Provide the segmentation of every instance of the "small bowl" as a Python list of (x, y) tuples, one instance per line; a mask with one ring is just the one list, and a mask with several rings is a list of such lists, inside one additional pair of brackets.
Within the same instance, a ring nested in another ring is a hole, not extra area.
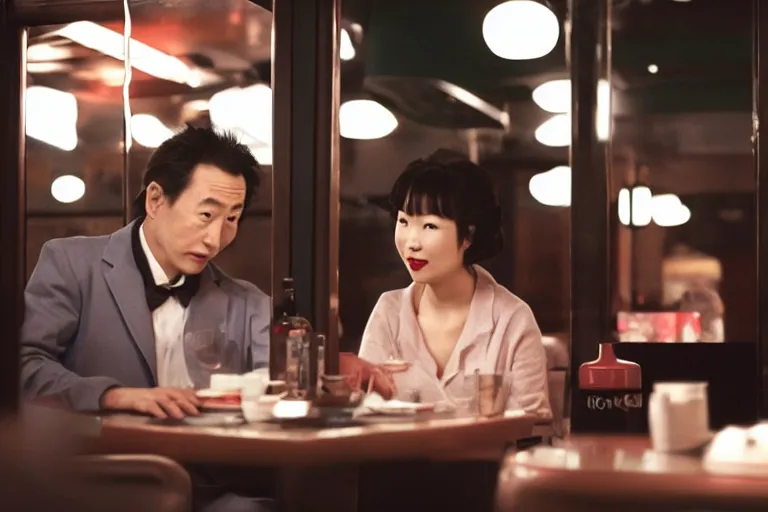
[(410, 361), (396, 359), (392, 359), (378, 365), (385, 370), (392, 373), (397, 373), (404, 372), (410, 369), (412, 365)]

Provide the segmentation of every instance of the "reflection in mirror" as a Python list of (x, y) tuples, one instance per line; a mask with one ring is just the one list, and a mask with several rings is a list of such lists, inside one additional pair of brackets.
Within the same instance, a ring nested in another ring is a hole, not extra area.
[(272, 92), (270, 87), (271, 13), (247, 0), (232, 0), (217, 2), (186, 0), (182, 2), (149, 1), (131, 4), (131, 45), (132, 82), (129, 89), (130, 113), (129, 129), (132, 139), (128, 155), (128, 199), (132, 201), (141, 189), (141, 182), (149, 157), (156, 148), (187, 124), (199, 127), (213, 127), (235, 133), (238, 139), (248, 145), (263, 169), (262, 182), (241, 224), (235, 241), (216, 258), (216, 262), (230, 275), (255, 283), (262, 290), (269, 291), (271, 286), (271, 179), (272, 147)]
[(756, 340), (756, 273), (754, 193), (756, 186), (750, 139), (752, 131), (752, 90), (751, 1), (739, 0), (726, 5), (715, 2), (628, 2), (615, 9), (613, 50), (614, 86), (613, 244), (617, 267), (615, 298), (619, 336), (622, 341), (715, 342)]
[[(69, 236), (108, 234), (122, 226), (123, 214), (122, 204), (123, 188), (122, 103), (120, 92), (123, 80), (123, 71), (120, 62), (95, 49), (89, 36), (98, 25), (83, 22), (66, 25), (33, 27), (29, 31), (27, 54), (26, 128), (27, 243), (26, 252), (26, 271), (28, 276), (34, 267), (43, 244), (49, 239)], [(122, 31), (122, 21), (115, 21), (114, 26)]]
[[(110, 233), (129, 219), (126, 207), (140, 191), (142, 176), (151, 152), (187, 123), (230, 130), (248, 145), (265, 171), (259, 192), (251, 204), (237, 241), (220, 255), (216, 262), (233, 275), (251, 281), (264, 290), (270, 289), (271, 233), (271, 90), (269, 86), (271, 13), (246, 0), (214, 2), (191, 0), (171, 4), (159, 1), (132, 3), (127, 19), (96, 23), (84, 21), (57, 26), (31, 28), (27, 53), (27, 208), (28, 226), (27, 273), (32, 271), (43, 242), (55, 237), (81, 234), (90, 235)], [(132, 41), (126, 53), (126, 40)]]
[[(563, 24), (566, 2), (552, 2), (551, 9), (544, 7), (542, 41), (524, 43), (485, 32), (484, 21), (491, 17), (487, 31), (521, 21), (504, 9), (491, 10), (497, 2), (471, 4), (452, 0), (439, 6), (421, 2), (401, 3), (376, 3), (363, 13), (347, 7), (342, 26), (351, 27), (356, 57), (341, 63), (341, 203), (339, 256), (340, 316), (343, 325), (342, 350), (357, 351), (371, 312), (382, 293), (407, 286), (412, 280), (394, 245), (394, 221), (389, 214), (388, 196), (395, 180), (410, 162), (444, 148), (462, 153), (485, 168), (492, 178), (501, 203), (505, 245), (500, 255), (481, 263), (499, 283), (530, 305), (542, 331), (548, 360), (551, 405), (558, 424), (564, 412), (568, 340), (570, 268), (569, 261), (569, 188), (549, 187), (562, 191), (549, 207), (528, 184), (535, 175), (568, 165), (569, 130), (563, 134), (559, 116), (566, 118), (571, 103), (566, 96), (564, 106), (557, 104), (562, 94), (554, 90), (555, 105), (545, 104), (553, 93), (533, 93), (541, 84), (567, 78)], [(397, 122), (375, 124), (371, 113), (367, 122), (382, 129), (369, 137), (351, 135), (345, 124), (344, 109), (360, 99), (377, 101)]]
[[(356, 350), (369, 315), (382, 292), (406, 286), (411, 279), (393, 244), (393, 224), (388, 212), (387, 197), (395, 180), (410, 161), (426, 156), (441, 147), (463, 153), (486, 168), (494, 180), (502, 203), (506, 244), (502, 255), (484, 263), (500, 283), (531, 305), (542, 329), (565, 342), (568, 320), (568, 215), (566, 209), (542, 207), (528, 192), (528, 182), (534, 174), (567, 164), (569, 133), (558, 132), (558, 115), (565, 117), (571, 103), (539, 106), (537, 102), (561, 99), (559, 91), (531, 94), (542, 84), (567, 76), (562, 25), (566, 2), (557, 2), (549, 7), (534, 5), (533, 12), (509, 13), (517, 7), (500, 2), (475, 6), (471, 10), (453, 8), (459, 3), (451, 2), (452, 9), (442, 9), (429, 5), (408, 5), (408, 15), (402, 17), (404, 6), (377, 4), (363, 13), (348, 7), (343, 22), (357, 50), (355, 58), (342, 62), (341, 137), (340, 316), (344, 326), (343, 349)], [(542, 22), (541, 40), (531, 41), (524, 49), (514, 37), (500, 37), (497, 27), (519, 22), (522, 15), (528, 24)], [(362, 100), (374, 100), (376, 107), (360, 115), (369, 122), (360, 128), (372, 133), (353, 134), (345, 122), (352, 119), (343, 114)]]

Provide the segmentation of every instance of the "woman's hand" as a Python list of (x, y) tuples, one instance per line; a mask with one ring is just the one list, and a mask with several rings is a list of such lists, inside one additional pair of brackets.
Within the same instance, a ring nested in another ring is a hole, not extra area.
[(391, 375), (380, 367), (360, 358), (356, 354), (350, 353), (339, 353), (340, 369), (340, 374), (345, 376), (352, 381), (356, 388), (361, 383), (368, 382), (373, 378), (373, 390), (381, 394), (384, 398), (388, 400), (392, 398), (395, 392), (395, 385)]

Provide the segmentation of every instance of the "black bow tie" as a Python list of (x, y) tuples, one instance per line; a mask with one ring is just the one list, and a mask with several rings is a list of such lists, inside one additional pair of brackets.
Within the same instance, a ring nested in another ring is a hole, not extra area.
[(159, 307), (172, 297), (176, 297), (183, 307), (187, 307), (191, 300), (198, 290), (200, 285), (200, 275), (191, 275), (185, 276), (185, 282), (180, 286), (173, 287), (159, 286), (155, 284), (147, 258), (141, 245), (139, 230), (143, 219), (138, 219), (133, 226), (132, 239), (132, 250), (135, 262), (143, 279), (147, 303), (151, 312)]
[(183, 307), (187, 307), (198, 288), (196, 276), (187, 276), (184, 283), (180, 286), (173, 287), (159, 286), (156, 285), (146, 286), (146, 298), (150, 311), (153, 311), (165, 303), (170, 297), (176, 297)]

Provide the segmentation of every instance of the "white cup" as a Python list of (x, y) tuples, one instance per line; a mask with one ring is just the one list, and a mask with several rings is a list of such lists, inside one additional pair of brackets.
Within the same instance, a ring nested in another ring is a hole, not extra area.
[(274, 409), (276, 405), (282, 398), (278, 395), (263, 395), (258, 398), (243, 400), (241, 407), (244, 418), (249, 422), (256, 422), (268, 420), (272, 418)]
[(217, 391), (240, 391), (243, 384), (243, 376), (235, 374), (212, 374), (210, 381), (210, 389)]
[(268, 371), (263, 371), (257, 370), (244, 375), (240, 378), (241, 386), (241, 395), (243, 401), (255, 399), (259, 399), (264, 394), (269, 383), (269, 378)]
[(654, 390), (650, 397), (649, 404), (649, 427), (654, 450), (667, 453), (681, 452), (698, 448), (707, 443), (711, 438), (709, 427), (707, 388), (708, 384), (704, 382), (673, 382), (663, 383), (654, 383)]

